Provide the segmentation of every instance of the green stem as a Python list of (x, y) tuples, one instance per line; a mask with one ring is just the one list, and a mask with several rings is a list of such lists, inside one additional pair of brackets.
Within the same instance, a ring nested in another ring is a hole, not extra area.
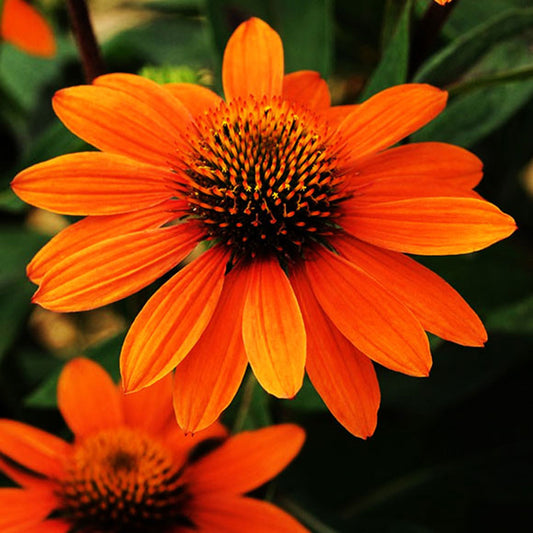
[(451, 85), (446, 88), (451, 95), (461, 94), (478, 88), (481, 88), (497, 84), (523, 80), (528, 80), (529, 78), (533, 78), (533, 66), (529, 66), (507, 71), (501, 73), (497, 73), (456, 83)]
[(448, 19), (452, 11), (458, 4), (460, 0), (453, 0), (452, 2), (443, 6), (432, 1), (424, 15), (417, 25), (417, 28), (413, 35), (411, 47), (409, 70), (411, 76), (416, 72), (428, 55), (440, 34), (442, 28)]
[(243, 391), (243, 396), (237, 412), (234, 424), (233, 423), (232, 433), (237, 433), (242, 430), (250, 409), (252, 403), (254, 391), (257, 382), (252, 372), (250, 372), (245, 381)]
[(281, 506), (302, 523), (310, 528), (315, 533), (338, 533), (337, 531), (328, 526), (307, 510), (303, 508), (292, 500), (284, 497), (280, 502)]

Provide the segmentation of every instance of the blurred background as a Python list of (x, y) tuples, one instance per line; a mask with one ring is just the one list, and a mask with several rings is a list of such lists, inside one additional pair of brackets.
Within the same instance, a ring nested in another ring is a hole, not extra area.
[[(353, 437), (334, 420), (308, 382), (293, 401), (275, 400), (247, 379), (223, 420), (233, 429), (252, 428), (283, 421), (299, 422), (309, 435), (300, 457), (276, 480), (257, 492), (259, 496), (273, 499), (317, 533), (384, 532), (400, 533), (530, 531), (533, 520), (533, 430), (530, 411), (533, 369), (533, 239), (533, 9), (531, 0), (456, 0), (444, 9), (430, 0), (97, 0), (88, 3), (107, 71), (138, 72), (158, 81), (193, 81), (219, 91), (221, 58), (227, 38), (240, 22), (253, 15), (265, 19), (281, 34), (285, 46), (286, 72), (312, 68), (327, 78), (335, 104), (355, 103), (388, 86), (408, 81), (427, 82), (450, 90), (449, 106), (436, 120), (412, 136), (409, 141), (443, 141), (469, 148), (485, 162), (485, 177), (477, 191), (515, 218), (520, 229), (510, 238), (483, 251), (465, 256), (418, 258), (452, 284), (482, 317), (490, 337), (485, 349), (466, 348), (431, 338), (435, 364), (429, 379), (412, 378), (377, 368), (383, 396), (377, 431), (367, 442)], [(88, 312), (58, 315), (30, 304), (34, 286), (25, 278), (25, 265), (43, 244), (74, 219), (27, 207), (9, 190), (9, 182), (20, 169), (63, 153), (91, 149), (65, 129), (52, 113), (51, 97), (59, 88), (85, 83), (64, 1), (43, 0), (33, 3), (52, 25), (57, 41), (57, 54), (49, 60), (31, 56), (6, 43), (0, 43), (0, 416), (22, 420), (66, 437), (65, 429), (55, 407), (55, 386), (61, 366), (71, 357), (82, 354), (100, 361), (118, 380), (118, 356), (125, 331), (156, 285), (114, 305)]]

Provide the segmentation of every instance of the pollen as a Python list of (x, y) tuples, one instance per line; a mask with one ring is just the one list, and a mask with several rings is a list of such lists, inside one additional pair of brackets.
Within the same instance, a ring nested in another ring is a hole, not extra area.
[(343, 187), (344, 179), (336, 167), (342, 144), (325, 121), (308, 109), (277, 98), (237, 98), (203, 114), (187, 136), (188, 151), (180, 155), (176, 170), (184, 179), (184, 185), (179, 188), (178, 195), (188, 201), (190, 216), (202, 222), (208, 238), (224, 244), (231, 249), (234, 260), (262, 255), (275, 255), (283, 262), (295, 260), (302, 255), (307, 244), (323, 240), (336, 231), (340, 203), (347, 197)]
[(132, 429), (123, 428), (101, 432), (84, 440), (77, 446), (66, 468), (66, 476), (61, 480), (58, 495), (62, 504), (58, 514), (73, 525), (75, 531), (86, 533), (97, 531), (105, 531), (111, 533), (170, 532), (180, 525), (189, 525), (183, 511), (188, 498), (186, 487), (182, 482), (180, 468), (176, 466), (170, 451), (154, 439)]

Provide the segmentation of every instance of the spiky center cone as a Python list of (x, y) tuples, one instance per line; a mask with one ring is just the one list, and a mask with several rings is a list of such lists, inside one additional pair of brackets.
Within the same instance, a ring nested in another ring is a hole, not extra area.
[(325, 122), (309, 110), (278, 98), (257, 100), (251, 96), (246, 99), (237, 99), (211, 110), (196, 120), (196, 125), (188, 134), (187, 140), (190, 150), (181, 154), (176, 170), (185, 178), (186, 183), (177, 194), (188, 201), (190, 217), (198, 218), (203, 224), (208, 237), (231, 248), (233, 262), (242, 258), (249, 259), (259, 255), (276, 255), (282, 263), (297, 260), (308, 244), (322, 241), (338, 229), (336, 222), (340, 204), (347, 196), (343, 188), (343, 178), (336, 165), (342, 144)]
[(182, 481), (179, 467), (175, 465), (171, 453), (159, 443), (142, 433), (126, 428), (103, 431), (88, 438), (77, 446), (67, 468), (67, 474), (60, 484), (59, 495), (63, 505), (58, 513), (62, 518), (73, 524), (73, 531), (84, 533), (104, 532), (109, 533), (164, 533), (179, 525), (189, 525), (183, 511), (188, 499), (186, 488)]

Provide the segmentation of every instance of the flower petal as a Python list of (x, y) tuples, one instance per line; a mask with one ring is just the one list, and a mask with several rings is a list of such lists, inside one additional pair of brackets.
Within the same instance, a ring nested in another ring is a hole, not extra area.
[(46, 57), (50, 57), (55, 54), (56, 48), (54, 37), (51, 28), (42, 16), (31, 6), (28, 3), (21, 0), (4, 0), (2, 12), (0, 14), (0, 38), (15, 45), (28, 53)]
[(173, 390), (172, 379), (172, 375), (169, 374), (152, 385), (134, 393), (121, 395), (125, 421), (128, 426), (138, 428), (150, 434), (154, 435), (165, 431), (169, 425), (175, 426), (174, 415), (172, 407), (172, 394)]
[(342, 255), (355, 265), (363, 270), (386, 288), (391, 294), (410, 308), (425, 329), (442, 338), (467, 346), (481, 346), (487, 341), (487, 334), (478, 316), (454, 289), (435, 273), (405, 255), (375, 247), (350, 237), (338, 238), (338, 244), (333, 243)]
[(377, 413), (380, 402), (380, 392), (376, 374), (371, 361), (343, 336), (322, 310), (302, 269), (297, 269), (291, 277), (291, 281), (300, 304), (306, 327), (308, 347), (306, 366), (307, 373), (317, 391), (337, 420), (351, 433), (361, 438), (366, 438), (374, 433), (377, 422)]
[[(129, 84), (125, 84), (125, 90), (96, 85), (71, 87), (58, 91), (53, 98), (53, 106), (57, 115), (67, 128), (79, 137), (101, 150), (124, 155), (136, 160), (157, 165), (166, 165), (182, 141), (182, 133), (191, 122), (192, 118), (186, 108), (161, 87), (146, 79), (142, 87), (134, 94), (130, 93), (131, 88)], [(168, 107), (160, 102), (172, 97), (173, 105)]]
[[(69, 533), (71, 530), (71, 524), (68, 523), (60, 519), (50, 519), (35, 525), (36, 526), (27, 527), (24, 529), (24, 533)], [(3, 533), (20, 533), (20, 530), (14, 530), (12, 531), (6, 531)]]
[(33, 301), (48, 309), (61, 312), (78, 311), (96, 308), (118, 300), (134, 293), (154, 281), (174, 267), (188, 255), (196, 245), (201, 236), (201, 232), (187, 223), (167, 228), (141, 231), (111, 238), (69, 255), (50, 269), (42, 280), (39, 288), (33, 297)]
[(114, 89), (134, 98), (142, 104), (148, 103), (151, 109), (159, 115), (161, 124), (167, 131), (167, 136), (172, 135), (176, 147), (189, 145), (182, 137), (193, 120), (192, 116), (186, 106), (178, 99), (161, 85), (145, 77), (129, 73), (113, 73), (100, 76), (93, 80), (93, 86), (104, 87)]
[(67, 442), (37, 428), (15, 421), (3, 419), (0, 422), (0, 452), (21, 465), (29, 469), (51, 478), (60, 477), (63, 472), (63, 460), (70, 453), (71, 447)]
[(305, 432), (298, 426), (291, 424), (284, 424), (253, 431), (246, 431), (229, 438), (225, 443), (190, 466), (185, 474), (192, 494), (209, 493), (219, 493), (240, 494), (248, 492), (262, 485), (274, 477), (286, 467), (298, 454), (305, 440)]
[(416, 376), (427, 376), (431, 365), (431, 357), (428, 340), (420, 324), (408, 308), (393, 297), (388, 291), (365, 272), (338, 256), (321, 247), (315, 249), (315, 255), (305, 262), (306, 272), (319, 303), (330, 319), (347, 339), (371, 359), (393, 370)]
[(21, 487), (26, 488), (38, 488), (49, 484), (49, 480), (47, 478), (37, 475), (25, 468), (21, 468), (17, 463), (6, 458), (0, 454), (0, 472), (1, 472)]
[(246, 268), (248, 272), (248, 286), (243, 315), (243, 339), (250, 364), (260, 384), (270, 393), (281, 398), (293, 398), (303, 383), (306, 349), (306, 340), (305, 329), (298, 303), (288, 279), (276, 258), (255, 258)]
[(280, 37), (268, 24), (257, 18), (251, 18), (239, 26), (231, 36), (226, 47), (223, 60), (222, 75), (224, 91), (227, 101), (240, 97), (245, 98), (252, 94), (255, 98), (278, 96), (282, 94), (284, 66), (283, 47)]
[(53, 487), (49, 484), (48, 486), (37, 489), (0, 488), (0, 508), (2, 511), (0, 514), (0, 531), (4, 532), (19, 533), (25, 533), (29, 527), (29, 531), (47, 531), (45, 528), (37, 530), (32, 527), (40, 527), (46, 518), (59, 504), (58, 500), (53, 491)]
[(125, 213), (152, 206), (172, 197), (173, 193), (172, 185), (176, 175), (169, 169), (141, 163), (130, 158), (119, 155), (96, 152), (87, 152), (63, 155), (30, 167), (18, 174), (12, 183), (13, 190), (22, 199), (29, 204), (62, 214), (83, 215), (103, 215)]
[(78, 357), (68, 362), (64, 367), (59, 377), (57, 389), (58, 407), (65, 421), (76, 437), (85, 437), (101, 430), (113, 428), (122, 425), (124, 421), (119, 390), (105, 370), (95, 362), (82, 357)]
[(329, 89), (325, 80), (323, 80), (318, 72), (306, 70), (307, 71), (298, 71), (284, 76), (283, 81), (283, 99), (300, 104), (313, 110), (320, 111), (327, 110), (331, 105)]
[(291, 516), (269, 502), (257, 500), (250, 498), (217, 495), (193, 499), (190, 504), (190, 513), (191, 520), (201, 533), (241, 533), (245, 531), (256, 533), (310, 533), (307, 529), (302, 526)]
[(324, 114), (329, 124), (333, 127), (337, 127), (355, 110), (360, 107), (360, 104), (349, 104), (347, 105), (339, 105), (331, 107), (326, 110)]
[(213, 247), (176, 274), (152, 296), (134, 321), (125, 340), (121, 355), (121, 372), (125, 391), (132, 392), (148, 386), (167, 374), (180, 363), (196, 343), (207, 326), (216, 307), (223, 284), (227, 257), (226, 252), (218, 247)]
[(431, 142), (409, 144), (393, 148), (366, 158), (357, 165), (357, 175), (354, 181), (361, 184), (385, 178), (405, 182), (410, 182), (414, 180), (431, 178), (456, 187), (465, 188), (473, 188), (479, 183), (482, 177), (482, 163), (474, 154), (460, 147), (445, 143)]
[(338, 130), (346, 139), (350, 152), (349, 159), (352, 163), (368, 155), (382, 150), (391, 146), (423, 126), (438, 115), (446, 105), (447, 93), (437, 88), (423, 84), (406, 84), (389, 88), (376, 94), (362, 104), (341, 123)]
[(217, 108), (223, 100), (219, 95), (207, 88), (202, 86), (190, 83), (170, 83), (162, 86), (176, 98), (179, 99), (188, 110), (193, 117), (200, 116), (212, 109)]
[(246, 293), (246, 279), (237, 266), (225, 277), (224, 284), (216, 309), (206, 329), (187, 357), (177, 367), (174, 377), (174, 407), (178, 423), (185, 433), (194, 433), (207, 427), (214, 422), (229, 404), (237, 392), (247, 366), (247, 359), (242, 338), (242, 319), (244, 300)]
[(484, 199), (478, 193), (470, 189), (464, 188), (458, 188), (440, 180), (419, 178), (407, 179), (400, 180), (396, 178), (383, 178), (360, 185), (353, 182), (353, 195), (351, 199), (351, 210), (356, 211), (359, 206), (369, 205), (408, 199), (440, 197)]
[(129, 213), (117, 215), (89, 216), (71, 225), (52, 238), (34, 257), (27, 268), (27, 275), (35, 284), (40, 284), (45, 274), (67, 255), (72, 255), (96, 243), (121, 235), (143, 230), (155, 229), (178, 217), (183, 205), (181, 201), (171, 200), (153, 207)]
[(345, 231), (362, 240), (378, 246), (397, 251), (425, 255), (444, 255), (468, 253), (482, 249), (512, 234), (516, 228), (514, 220), (489, 202), (480, 199), (436, 197), (434, 198), (416, 198), (366, 205), (344, 204), (349, 210), (340, 223)]

